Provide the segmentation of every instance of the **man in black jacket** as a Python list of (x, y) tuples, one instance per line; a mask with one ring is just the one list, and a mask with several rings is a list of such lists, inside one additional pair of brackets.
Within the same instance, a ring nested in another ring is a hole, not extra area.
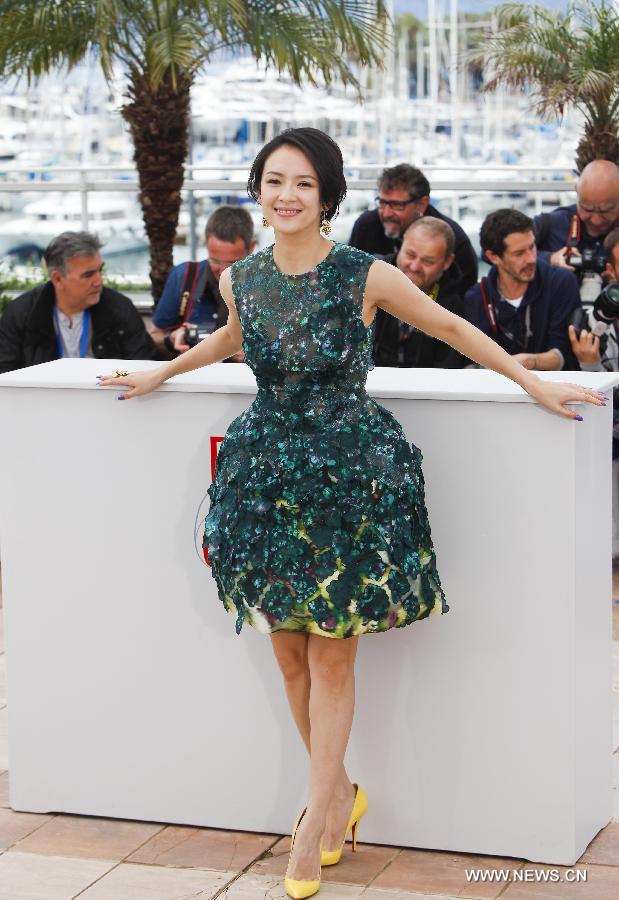
[[(415, 285), (433, 300), (455, 314), (462, 315), (463, 303), (459, 288), (459, 273), (454, 258), (455, 235), (447, 223), (439, 219), (423, 217), (410, 224), (404, 235), (399, 253), (384, 257), (385, 261), (397, 266)], [(424, 333), (397, 319), (382, 309), (377, 309), (373, 357), (376, 366), (459, 368), (465, 366), (469, 361), (449, 345)]]
[(364, 212), (355, 222), (349, 241), (350, 245), (375, 255), (387, 256), (398, 252), (404, 233), (411, 223), (423, 217), (436, 218), (445, 222), (451, 227), (455, 237), (454, 253), (459, 272), (458, 288), (463, 296), (468, 287), (476, 283), (478, 270), (476, 254), (466, 233), (458, 223), (444, 215), (430, 204), (430, 183), (419, 169), (404, 163), (383, 170), (378, 181), (377, 209)]
[(493, 339), (527, 369), (549, 371), (573, 368), (568, 337), (568, 326), (572, 313), (580, 304), (578, 284), (573, 272), (538, 260), (532, 220), (516, 209), (501, 209), (490, 213), (481, 225), (480, 245), (487, 260), (492, 264), (487, 276), (467, 292), (464, 299), (464, 317)]
[(619, 227), (619, 166), (609, 160), (594, 160), (583, 169), (576, 186), (577, 204), (558, 208), (551, 212), (538, 215), (534, 221), (539, 258), (552, 264), (574, 270), (574, 266), (569, 263), (569, 256), (581, 256), (584, 250), (591, 250), (599, 257), (604, 258), (603, 241), (614, 228)]
[(0, 373), (67, 357), (81, 357), (121, 359), (156, 359), (156, 349), (136, 308), (126, 296), (103, 286), (101, 248), (98, 238), (85, 232), (65, 232), (52, 240), (44, 254), (50, 281), (21, 295), (7, 305), (0, 321)]

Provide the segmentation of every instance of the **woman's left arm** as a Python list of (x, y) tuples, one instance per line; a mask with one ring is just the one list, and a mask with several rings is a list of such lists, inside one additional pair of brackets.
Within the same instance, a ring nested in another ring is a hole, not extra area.
[(544, 381), (531, 371), (526, 369), (494, 341), (462, 317), (450, 312), (431, 299), (414, 285), (398, 268), (377, 259), (370, 267), (366, 288), (366, 302), (370, 309), (380, 307), (395, 317), (450, 345), (467, 357), (513, 380), (543, 406), (570, 419), (575, 419), (579, 417), (577, 412), (564, 406), (569, 402), (586, 402), (602, 406), (606, 400), (604, 395), (591, 389), (568, 383)]

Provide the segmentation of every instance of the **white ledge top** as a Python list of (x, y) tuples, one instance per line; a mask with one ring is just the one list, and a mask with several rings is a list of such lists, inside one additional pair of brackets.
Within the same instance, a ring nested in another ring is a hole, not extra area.
[[(534, 402), (523, 389), (509, 379), (490, 370), (474, 369), (414, 369), (377, 367), (370, 371), (367, 382), (368, 393), (375, 398), (397, 398), (510, 402)], [(162, 364), (154, 361), (78, 359), (61, 359), (0, 375), (0, 387), (97, 390), (102, 391), (123, 391), (117, 387), (100, 387), (96, 381), (96, 375), (108, 375), (118, 368), (134, 371), (157, 367)], [(253, 373), (246, 364), (232, 363), (219, 363), (172, 378), (160, 387), (160, 391), (255, 394), (257, 389)], [(542, 378), (557, 381), (566, 381), (604, 391), (609, 390), (619, 383), (619, 373), (597, 372), (539, 372)]]

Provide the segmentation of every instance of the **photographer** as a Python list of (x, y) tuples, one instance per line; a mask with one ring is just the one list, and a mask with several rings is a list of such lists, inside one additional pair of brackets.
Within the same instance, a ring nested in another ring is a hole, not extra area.
[(583, 303), (593, 303), (601, 290), (605, 263), (604, 240), (613, 229), (619, 225), (619, 167), (609, 160), (594, 160), (583, 169), (576, 186), (577, 204), (556, 209), (552, 212), (539, 215), (535, 219), (535, 231), (540, 258), (552, 264), (575, 272), (579, 282)]
[(378, 194), (375, 199), (376, 209), (363, 212), (355, 222), (348, 243), (352, 246), (375, 255), (387, 256), (398, 252), (405, 232), (411, 223), (425, 217), (435, 218), (447, 223), (453, 230), (455, 240), (454, 253), (459, 279), (458, 288), (462, 294), (476, 281), (478, 270), (476, 254), (467, 235), (460, 225), (440, 212), (430, 204), (430, 185), (424, 174), (418, 169), (407, 164), (401, 164), (383, 170), (378, 180)]
[[(575, 312), (569, 327), (569, 336), (573, 352), (581, 369), (585, 371), (619, 371), (619, 227), (608, 234), (604, 242), (606, 265), (604, 277), (609, 280), (594, 302)], [(616, 387), (613, 393), (613, 526), (612, 551), (613, 559), (619, 558), (619, 411), (618, 392)]]
[(619, 333), (618, 329), (619, 307), (619, 228), (611, 232), (604, 241), (605, 261), (604, 275), (608, 282), (593, 304), (587, 304), (575, 311), (568, 331), (572, 349), (581, 369), (585, 371), (619, 371)]
[(128, 297), (104, 285), (102, 245), (97, 236), (86, 232), (63, 232), (52, 240), (43, 254), (49, 276), (47, 281), (22, 294), (7, 305), (0, 320), (0, 372), (6, 372), (64, 358), (138, 359), (143, 360), (155, 358), (156, 350), (140, 315)]
[[(423, 217), (413, 222), (405, 231), (399, 253), (384, 257), (385, 261), (397, 267), (419, 288), (438, 304), (458, 315), (463, 314), (463, 301), (458, 287), (460, 274), (454, 259), (455, 236), (450, 226), (442, 220), (429, 217)], [(444, 368), (463, 368), (468, 361), (458, 351), (441, 341), (397, 319), (382, 309), (377, 310), (373, 353), (373, 359), (376, 366)]]
[(492, 265), (487, 276), (467, 292), (464, 299), (464, 317), (491, 337), (526, 368), (540, 370), (558, 370), (563, 368), (569, 349), (567, 329), (571, 312), (580, 305), (577, 281), (571, 272), (537, 260), (537, 256), (532, 219), (517, 210), (503, 209), (489, 214), (483, 222), (480, 232), (481, 251)]
[[(153, 316), (151, 335), (158, 348), (171, 357), (187, 351), (199, 341), (227, 322), (228, 309), (219, 291), (218, 283), (222, 272), (234, 262), (243, 258), (253, 251), (255, 244), (252, 218), (244, 208), (222, 206), (212, 213), (206, 224), (205, 237), (208, 259), (180, 264), (171, 271)], [(225, 361), (242, 362), (245, 354), (241, 351)]]

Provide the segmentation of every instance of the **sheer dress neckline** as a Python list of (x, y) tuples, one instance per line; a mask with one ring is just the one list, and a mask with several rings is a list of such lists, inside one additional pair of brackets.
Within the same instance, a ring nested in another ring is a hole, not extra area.
[(286, 278), (295, 279), (302, 278), (311, 275), (320, 270), (320, 268), (330, 260), (339, 242), (333, 242), (332, 246), (328, 254), (308, 271), (301, 273), (291, 274), (283, 272), (276, 264), (273, 251), (274, 245), (269, 246), (269, 250), (271, 263), (275, 271), (280, 275)]

